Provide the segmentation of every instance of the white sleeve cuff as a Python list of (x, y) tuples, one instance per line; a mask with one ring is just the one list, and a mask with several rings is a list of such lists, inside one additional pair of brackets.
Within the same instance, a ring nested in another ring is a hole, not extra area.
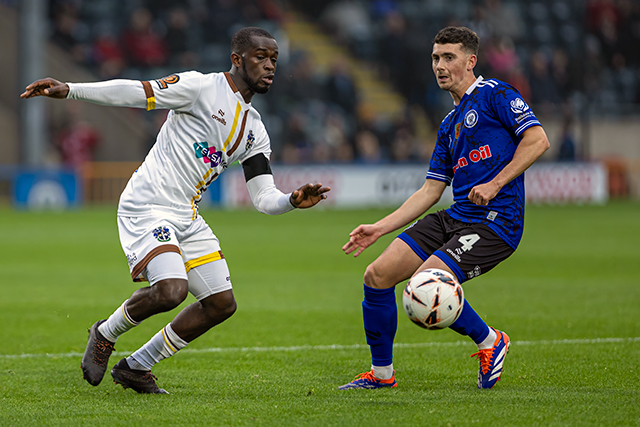
[(247, 187), (252, 201), (255, 207), (259, 212), (271, 215), (277, 215), (285, 213), (295, 208), (290, 202), (290, 194), (285, 194), (276, 188), (272, 174), (263, 174), (255, 177), (247, 182)]

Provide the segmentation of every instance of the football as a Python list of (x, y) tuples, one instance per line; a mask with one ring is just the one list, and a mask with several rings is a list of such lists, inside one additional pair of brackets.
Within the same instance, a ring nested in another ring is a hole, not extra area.
[(409, 319), (419, 326), (428, 329), (443, 329), (448, 327), (456, 321), (462, 310), (464, 303), (463, 289), (454, 276), (446, 271), (438, 269), (425, 269), (409, 280), (403, 292), (403, 307)]

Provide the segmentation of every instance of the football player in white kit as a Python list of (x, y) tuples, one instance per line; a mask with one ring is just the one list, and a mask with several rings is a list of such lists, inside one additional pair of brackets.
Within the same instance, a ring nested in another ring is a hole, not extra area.
[(65, 83), (49, 78), (39, 80), (27, 86), (21, 97), (47, 96), (51, 98), (83, 100), (103, 105), (171, 110), (144, 162), (134, 173), (120, 198), (117, 215), (120, 239), (134, 281), (148, 281), (149, 285), (136, 291), (107, 319), (96, 322), (89, 330), (89, 338), (81, 365), (85, 379), (94, 386), (100, 383), (106, 371), (108, 361), (118, 337), (152, 315), (174, 309), (191, 293), (198, 300), (180, 311), (175, 318), (137, 351), (116, 363), (110, 372), (115, 382), (140, 393), (168, 393), (157, 385), (150, 369), (161, 360), (171, 356), (211, 328), (229, 318), (236, 309), (229, 271), (217, 238), (198, 213), (198, 204), (210, 183), (236, 160), (242, 164), (251, 200), (258, 211), (268, 214), (281, 214), (296, 208), (309, 208), (323, 200), (330, 189), (319, 184), (307, 184), (287, 195), (276, 188), (269, 164), (270, 140), (259, 114), (250, 103), (255, 93), (267, 93), (273, 81), (278, 54), (278, 43), (266, 30), (250, 26), (237, 32), (231, 40), (231, 68), (229, 72), (205, 74), (193, 71), (181, 73), (150, 81), (114, 80), (95, 83)]

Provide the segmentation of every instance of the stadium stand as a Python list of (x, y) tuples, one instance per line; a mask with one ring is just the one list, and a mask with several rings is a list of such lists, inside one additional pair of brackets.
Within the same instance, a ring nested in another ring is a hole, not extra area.
[[(575, 129), (588, 116), (636, 117), (640, 100), (640, 54), (635, 47), (640, 41), (640, 4), (631, 0), (524, 0), (335, 0), (331, 1), (239, 0), (49, 0), (50, 41), (62, 49), (89, 80), (116, 78), (148, 79), (193, 68), (206, 72), (228, 69), (230, 36), (243, 25), (263, 26), (278, 39), (282, 50), (276, 83), (267, 97), (256, 97), (254, 103), (263, 116), (272, 138), (275, 162), (291, 164), (327, 162), (360, 163), (414, 162), (428, 160), (438, 123), (451, 107), (451, 98), (437, 87), (431, 73), (430, 50), (432, 36), (444, 25), (465, 25), (477, 31), (482, 40), (478, 74), (499, 78), (516, 85), (540, 116), (567, 117), (562, 129), (571, 124)], [(155, 112), (135, 115), (144, 135), (136, 152), (148, 149), (165, 113)], [(590, 154), (581, 144), (582, 135), (566, 132), (561, 135), (574, 159), (588, 158)], [(133, 158), (105, 158), (101, 147), (97, 148), (97, 159), (129, 161)], [(2, 7), (17, 8), (17, 2), (5, 0)]]
[[(640, 6), (629, 0), (591, 0), (587, 2), (568, 0), (539, 0), (531, 2), (507, 0), (458, 0), (452, 1), (384, 0), (362, 1), (355, 0), (278, 2), (266, 0), (256, 2), (224, 0), (198, 1), (50, 0), (51, 38), (99, 78), (149, 78), (192, 68), (211, 72), (228, 68), (228, 43), (233, 32), (243, 25), (259, 25), (274, 33), (288, 54), (281, 58), (278, 83), (269, 95), (269, 102), (256, 100), (273, 137), (276, 160), (291, 163), (319, 161), (366, 161), (356, 141), (362, 132), (374, 133), (381, 161), (423, 160), (428, 149), (416, 141), (428, 135), (451, 106), (449, 98), (438, 89), (430, 72), (429, 45), (434, 33), (444, 25), (466, 25), (478, 32), (483, 41), (478, 73), (499, 78), (516, 85), (540, 115), (577, 114), (584, 108), (609, 114), (628, 114), (636, 112), (640, 97), (638, 80), (639, 54), (633, 48), (640, 40)], [(415, 136), (406, 155), (393, 155), (407, 149), (395, 149), (394, 142), (409, 134)], [(156, 119), (148, 118), (148, 128), (152, 136)], [(377, 96), (380, 102), (369, 102)]]

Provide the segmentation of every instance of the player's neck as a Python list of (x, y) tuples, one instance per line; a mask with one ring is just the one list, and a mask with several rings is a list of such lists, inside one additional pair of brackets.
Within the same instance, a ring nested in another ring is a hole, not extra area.
[(243, 78), (236, 73), (235, 74), (233, 68), (228, 72), (233, 81), (244, 100), (247, 104), (251, 103), (252, 98), (255, 93), (249, 87), (246, 83)]
[(464, 80), (459, 83), (456, 87), (449, 90), (450, 94), (452, 97), (455, 106), (459, 105), (462, 98), (466, 93), (466, 91), (475, 83), (476, 79), (475, 74), (469, 74)]

